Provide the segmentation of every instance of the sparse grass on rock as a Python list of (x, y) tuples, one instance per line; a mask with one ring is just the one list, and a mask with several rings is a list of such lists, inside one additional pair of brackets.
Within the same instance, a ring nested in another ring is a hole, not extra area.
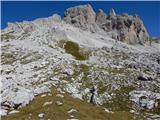
[(133, 90), (135, 88), (132, 86), (124, 86), (123, 88), (123, 86), (119, 89), (114, 91), (115, 95), (115, 97), (114, 95), (112, 99), (109, 103), (108, 100), (105, 105), (106, 107), (110, 108), (115, 111), (129, 111), (132, 107), (131, 101), (129, 99), (129, 92)]
[(82, 48), (80, 48), (79, 44), (75, 42), (62, 40), (60, 41), (59, 41), (58, 45), (62, 48), (64, 48), (66, 53), (70, 54), (77, 60), (85, 60), (89, 59), (89, 52), (87, 51), (82, 50)]
[(11, 39), (14, 39), (15, 37), (15, 36), (9, 33), (7, 33), (2, 35), (1, 36), (1, 40), (4, 41), (8, 42), (10, 38)]
[[(51, 92), (52, 96), (51, 96), (46, 93), (47, 96), (45, 97), (37, 96), (30, 104), (25, 107), (21, 109), (19, 113), (12, 114), (1, 118), (3, 119), (1, 120), (29, 120), (27, 119), (35, 120), (39, 120), (38, 115), (38, 114), (43, 113), (44, 113), (44, 119), (59, 120), (65, 120), (70, 118), (70, 114), (67, 113), (69, 110), (73, 108), (77, 110), (78, 111), (71, 114), (75, 116), (74, 118), (76, 118), (80, 120), (133, 120), (133, 116), (131, 113), (127, 112), (121, 112), (123, 111), (112, 113), (106, 113), (102, 107), (98, 107), (80, 100), (78, 99), (73, 98), (67, 93), (64, 94), (64, 98), (63, 99), (56, 96), (58, 93), (59, 92), (54, 89), (56, 88), (53, 88)], [(52, 104), (47, 106), (43, 106), (44, 103), (49, 101), (52, 101)], [(59, 107), (56, 103), (56, 101), (61, 101), (63, 104), (60, 106)]]
[(2, 64), (11, 64), (17, 60), (14, 54), (15, 53), (6, 53), (2, 52), (2, 53), (1, 57), (2, 56), (1, 60)]

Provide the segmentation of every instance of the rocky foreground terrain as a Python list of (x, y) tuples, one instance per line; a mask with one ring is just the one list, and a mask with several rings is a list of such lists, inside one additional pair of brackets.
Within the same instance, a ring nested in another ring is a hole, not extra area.
[(47, 18), (40, 18), (33, 21), (28, 21), (13, 23), (9, 23), (7, 28), (1, 31), (1, 74), (2, 78), (1, 95), (1, 108), (0, 113), (3, 120), (34, 120), (38, 119), (53, 120), (133, 120), (131, 119), (139, 120), (143, 119), (154, 120), (160, 120), (160, 44), (151, 40), (140, 17), (137, 15), (132, 16), (127, 14), (116, 15), (115, 11), (112, 9), (108, 15), (101, 10), (96, 14), (90, 5), (81, 5), (66, 10), (63, 19), (57, 14)]

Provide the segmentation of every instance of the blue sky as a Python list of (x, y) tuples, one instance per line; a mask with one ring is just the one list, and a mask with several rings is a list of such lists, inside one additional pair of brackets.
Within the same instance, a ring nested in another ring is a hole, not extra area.
[(52, 14), (57, 13), (63, 17), (63, 14), (65, 10), (66, 9), (73, 6), (82, 4), (86, 4), (88, 3), (92, 5), (92, 6), (96, 13), (99, 9), (103, 9), (108, 15), (109, 9), (114, 8), (117, 14), (125, 13), (132, 14), (132, 15), (137, 14), (140, 16), (144, 23), (150, 35), (160, 37), (160, 1), (147, 1), (132, 1), (134, 2), (128, 1), (96, 1), (92, 2), (90, 1), (84, 2), (76, 1), (78, 2), (64, 1), (40, 1), (35, 2), (31, 1), (25, 2), (24, 1), (20, 2), (13, 1), (7, 2), (7, 1), (1, 3), (1, 27), (2, 29), (6, 27), (8, 22), (19, 22), (25, 20), (30, 21), (35, 19), (38, 18), (51, 16)]

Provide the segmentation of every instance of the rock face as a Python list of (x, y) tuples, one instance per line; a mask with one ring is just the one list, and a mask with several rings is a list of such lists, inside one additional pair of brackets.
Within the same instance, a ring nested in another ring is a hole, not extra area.
[(115, 17), (116, 15), (116, 14), (113, 8), (110, 10), (109, 16), (111, 17)]
[(96, 14), (92, 8), (91, 5), (87, 4), (88, 5), (82, 5), (67, 9), (64, 14), (64, 20), (68, 23), (72, 24), (77, 27), (79, 27), (84, 30), (88, 30), (87, 29), (93, 32), (96, 32), (98, 28), (97, 24), (95, 23), (96, 15)]
[(137, 106), (138, 105), (140, 107), (144, 108), (151, 109), (157, 106), (156, 103), (157, 105), (156, 101), (160, 99), (160, 94), (159, 93), (155, 93), (150, 91), (136, 91), (134, 90), (129, 93), (130, 95), (130, 97), (131, 101), (135, 102)]
[(96, 14), (92, 8), (91, 5), (81, 5), (71, 8), (67, 9), (65, 12), (64, 21), (71, 24), (84, 30), (89, 30), (92, 32), (99, 32), (100, 30), (100, 29), (106, 32), (114, 39), (121, 41), (123, 41), (130, 44), (143, 44), (147, 42), (149, 37), (149, 36), (146, 29), (145, 28), (142, 21), (139, 16), (136, 15), (132, 16), (127, 15), (129, 14), (116, 15), (114, 9), (111, 9), (108, 16), (100, 9), (98, 13)]
[(103, 10), (100, 9), (98, 13), (97, 14), (96, 18), (96, 22), (98, 26), (101, 26), (105, 23), (106, 19), (106, 15)]

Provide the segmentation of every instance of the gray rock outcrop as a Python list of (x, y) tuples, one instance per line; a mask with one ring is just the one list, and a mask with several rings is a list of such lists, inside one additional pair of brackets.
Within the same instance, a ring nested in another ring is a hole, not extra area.
[(105, 23), (106, 19), (106, 15), (102, 9), (101, 8), (97, 14), (96, 19), (96, 21), (97, 25), (101, 26)]
[(116, 15), (116, 14), (113, 8), (112, 8), (109, 13), (110, 18), (111, 17), (115, 17)]
[(91, 31), (92, 32), (96, 32), (98, 28), (98, 26), (95, 22), (96, 14), (92, 8), (91, 5), (87, 4), (88, 5), (82, 5), (67, 9), (64, 14), (64, 21), (66, 21), (66, 22), (74, 25), (75, 26), (80, 28), (84, 30), (88, 30), (87, 29)]
[(117, 15), (113, 8), (111, 9), (108, 16), (101, 10), (96, 14), (90, 4), (87, 5), (82, 5), (70, 8), (65, 11), (64, 20), (66, 22), (80, 28), (84, 30), (88, 30), (92, 32), (100, 32), (100, 29), (104, 31), (108, 34), (114, 39), (125, 42), (131, 44), (143, 44), (147, 42), (148, 42), (149, 36), (147, 31), (142, 21), (138, 15), (131, 16), (125, 13), (121, 14), (122, 15)]

